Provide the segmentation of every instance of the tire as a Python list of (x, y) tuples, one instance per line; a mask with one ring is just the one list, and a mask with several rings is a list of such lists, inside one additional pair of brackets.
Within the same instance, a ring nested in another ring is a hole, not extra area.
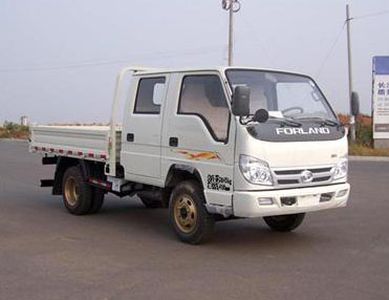
[(295, 229), (300, 225), (301, 225), (304, 219), (305, 215), (305, 213), (301, 213), (299, 214), (283, 215), (277, 216), (273, 216), (265, 217), (263, 218), (265, 222), (272, 230), (282, 232), (287, 232), (291, 231)]
[(170, 222), (178, 238), (182, 241), (193, 245), (203, 243), (211, 238), (214, 230), (214, 225), (215, 221), (213, 216), (207, 212), (205, 205), (205, 201), (202, 188), (196, 180), (190, 180), (188, 181), (184, 181), (178, 184), (173, 190), (170, 198), (169, 207), (169, 212)]
[(67, 169), (64, 174), (63, 179), (62, 191), (63, 193), (63, 202), (66, 208), (71, 214), (78, 215), (84, 215), (89, 213), (91, 209), (92, 205), (93, 197), (93, 188), (86, 183), (83, 178), (81, 170), (78, 166), (74, 166)]
[(90, 214), (94, 214), (100, 211), (101, 207), (103, 206), (105, 193), (104, 190), (97, 188), (93, 188), (93, 197), (90, 209), (88, 213)]

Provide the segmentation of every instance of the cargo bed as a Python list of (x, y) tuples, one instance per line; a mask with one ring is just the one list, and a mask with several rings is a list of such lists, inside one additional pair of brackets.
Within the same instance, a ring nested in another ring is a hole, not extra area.
[[(30, 151), (46, 154), (52, 156), (56, 155), (61, 156), (65, 156), (95, 161), (107, 162), (109, 158), (108, 150), (110, 126), (33, 126), (31, 129), (31, 134)], [(117, 127), (115, 131), (116, 133), (116, 157), (119, 163), (120, 158), (121, 142), (121, 128)]]

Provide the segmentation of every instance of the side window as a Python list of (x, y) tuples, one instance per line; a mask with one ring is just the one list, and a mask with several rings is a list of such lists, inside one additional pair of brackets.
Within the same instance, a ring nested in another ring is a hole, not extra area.
[(184, 114), (195, 115), (201, 118), (215, 140), (222, 142), (227, 141), (230, 116), (226, 98), (219, 77), (215, 75), (194, 75), (184, 77), (181, 89), (178, 111), (179, 114)]
[(159, 77), (157, 78), (144, 78), (139, 81), (137, 94), (136, 98), (135, 103), (134, 113), (145, 114), (159, 114), (165, 91), (165, 77)]

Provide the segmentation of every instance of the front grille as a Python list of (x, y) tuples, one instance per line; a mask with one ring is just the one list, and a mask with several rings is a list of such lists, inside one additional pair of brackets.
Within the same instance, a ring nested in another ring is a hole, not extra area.
[(298, 184), (299, 182), (298, 180), (292, 179), (294, 180), (288, 179), (283, 179), (285, 180), (280, 180), (276, 181), (279, 182), (277, 183), (281, 185), (284, 184)]
[(274, 170), (275, 174), (280, 175), (292, 175), (299, 174), (303, 171), (305, 170), (303, 169), (299, 170), (287, 170), (275, 171)]
[(312, 172), (313, 173), (323, 173), (330, 172), (332, 168), (333, 167), (328, 167), (324, 168), (311, 168), (303, 169), (285, 170), (276, 170), (273, 172), (277, 175), (294, 175), (298, 174), (298, 175), (305, 170), (308, 170)]
[[(275, 178), (275, 182), (280, 186), (303, 186), (326, 183), (331, 181), (332, 177), (332, 173), (333, 167), (331, 166), (327, 166), (323, 167), (307, 168), (285, 169), (273, 169), (273, 175)], [(305, 171), (312, 172), (313, 179), (309, 182), (303, 182), (301, 174)]]
[(312, 182), (318, 182), (327, 181), (332, 177), (328, 176), (324, 176), (326, 177), (318, 177), (313, 179)]
[(324, 168), (320, 168), (312, 169), (307, 169), (313, 172), (314, 173), (321, 173), (330, 172), (332, 168), (333, 167), (328, 167)]

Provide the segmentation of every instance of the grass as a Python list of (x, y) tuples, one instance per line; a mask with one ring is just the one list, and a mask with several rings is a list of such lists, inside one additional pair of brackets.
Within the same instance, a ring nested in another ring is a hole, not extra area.
[(28, 138), (30, 134), (29, 129), (30, 128), (26, 126), (22, 126), (11, 122), (5, 122), (3, 127), (0, 127), (0, 138), (5, 138), (24, 139), (28, 139)]
[(368, 146), (363, 145), (359, 144), (354, 144), (350, 143), (349, 146), (349, 155), (360, 156), (389, 156), (389, 149), (375, 149)]
[[(373, 146), (372, 120), (371, 116), (364, 115), (359, 115), (356, 119), (356, 143), (349, 142), (349, 155), (362, 156), (389, 156), (389, 149), (374, 149)], [(347, 127), (349, 127), (350, 116), (346, 115), (339, 115), (339, 118), (342, 124), (343, 124)]]

